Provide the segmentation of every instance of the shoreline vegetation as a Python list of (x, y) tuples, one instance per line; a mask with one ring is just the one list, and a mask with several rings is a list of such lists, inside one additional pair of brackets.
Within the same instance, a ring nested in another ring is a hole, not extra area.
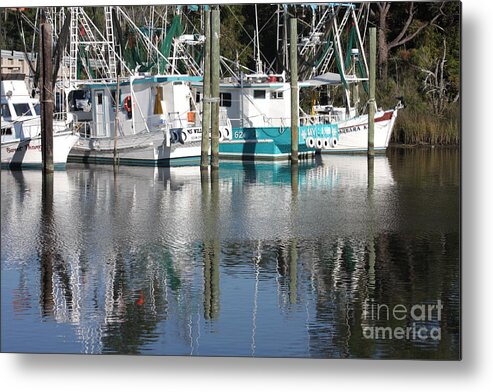
[(376, 3), (371, 7), (375, 11), (373, 22), (379, 30), (378, 45), (378, 53), (379, 79), (377, 83), (377, 102), (384, 107), (392, 104), (393, 97), (404, 96), (407, 107), (399, 113), (390, 142), (406, 145), (460, 145), (461, 110), (460, 105), (460, 24), (461, 6), (458, 0), (440, 3)]
[[(390, 142), (406, 145), (460, 145), (460, 35), (460, 24), (461, 4), (457, 1), (440, 2), (371, 2), (367, 25), (377, 27), (377, 100), (379, 107), (386, 108), (396, 105), (396, 97), (404, 97), (407, 108), (400, 110)], [(224, 4), (221, 8), (221, 56), (234, 59), (254, 70), (255, 62), (251, 45), (251, 38), (255, 31), (255, 18), (257, 14), (259, 26), (264, 26), (259, 44), (265, 60), (269, 63), (280, 59), (276, 47), (276, 24), (268, 23), (277, 5), (257, 4), (258, 13), (253, 4), (233, 5)], [(21, 50), (25, 47), (19, 32), (19, 17), (15, 11), (5, 9), (2, 13), (2, 23), (0, 34), (2, 49)], [(289, 12), (300, 21), (302, 31), (304, 22), (310, 22), (311, 14), (306, 7), (292, 7)], [(145, 25), (145, 6), (126, 6), (135, 23)], [(103, 7), (87, 7), (96, 24), (104, 25)], [(314, 92), (300, 93), (300, 104), (305, 111), (309, 110)], [(196, 27), (200, 26), (200, 14), (184, 9), (188, 19)], [(362, 109), (368, 98), (361, 88), (359, 104)], [(35, 8), (24, 11), (29, 16), (35, 15)], [(31, 47), (32, 36), (26, 36), (27, 47)], [(341, 91), (336, 88), (329, 95), (334, 96)], [(342, 42), (349, 32), (345, 31), (342, 35)], [(282, 72), (282, 65), (278, 65), (276, 71)]]

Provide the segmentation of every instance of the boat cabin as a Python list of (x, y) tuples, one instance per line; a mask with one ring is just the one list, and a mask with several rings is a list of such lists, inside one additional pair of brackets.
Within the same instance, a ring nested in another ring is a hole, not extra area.
[(1, 142), (6, 142), (12, 140), (34, 137), (40, 132), (39, 121), (40, 107), (39, 100), (30, 96), (26, 83), (24, 74), (3, 74), (0, 85), (1, 122), (2, 120)]
[[(130, 77), (120, 81), (119, 92), (118, 112), (119, 134), (125, 136), (162, 129), (184, 128), (192, 126), (200, 126), (200, 120), (196, 115), (194, 97), (191, 91), (190, 82), (194, 80), (198, 81), (200, 77), (183, 76), (140, 76)], [(77, 118), (81, 137), (102, 138), (113, 138), (115, 134), (115, 113), (118, 87), (116, 83), (87, 83), (69, 94), (69, 104), (70, 110)]]
[[(285, 82), (284, 75), (272, 75), (257, 74), (243, 76), (240, 81), (229, 79), (225, 79), (220, 85), (220, 107), (225, 108), (233, 128), (287, 127), (289, 127), (291, 119), (290, 110), (291, 101), (290, 90), (290, 84)], [(198, 93), (197, 101), (201, 101), (201, 93)], [(198, 91), (202, 90), (202, 86), (197, 86)]]

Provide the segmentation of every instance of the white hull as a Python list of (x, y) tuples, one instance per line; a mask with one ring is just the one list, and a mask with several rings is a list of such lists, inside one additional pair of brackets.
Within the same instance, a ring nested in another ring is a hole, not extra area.
[[(2, 166), (29, 166), (36, 167), (42, 165), (41, 139), (40, 135), (29, 139), (8, 141), (1, 144), (1, 162)], [(63, 166), (66, 164), (68, 155), (71, 149), (78, 140), (78, 135), (68, 130), (61, 132), (55, 132), (53, 142), (53, 162), (55, 166)]]
[[(339, 131), (339, 139), (337, 145), (331, 148), (320, 150), (324, 153), (357, 152), (367, 151), (368, 142), (368, 115), (363, 115), (345, 121), (341, 121), (338, 125)], [(374, 146), (375, 150), (385, 150), (388, 146), (396, 118), (398, 110), (394, 110), (382, 111), (375, 113), (375, 120)]]
[(92, 163), (112, 163), (115, 158), (115, 144), (116, 146), (116, 156), (120, 164), (149, 165), (155, 165), (164, 164), (174, 160), (182, 159), (199, 158), (201, 154), (201, 142), (197, 141), (182, 144), (178, 142), (176, 143), (171, 143), (164, 137), (163, 132), (148, 132), (130, 136), (121, 137), (116, 140), (112, 138), (102, 138), (80, 139), (70, 153), (69, 160), (74, 161)]

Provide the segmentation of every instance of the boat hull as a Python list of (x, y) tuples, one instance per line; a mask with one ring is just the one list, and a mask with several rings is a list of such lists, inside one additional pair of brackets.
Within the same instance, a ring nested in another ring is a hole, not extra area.
[[(22, 167), (26, 168), (30, 167), (37, 168), (42, 166), (42, 159), (41, 136), (31, 138), (22, 140), (14, 140), (7, 142), (1, 143), (1, 167)], [(69, 152), (76, 143), (79, 136), (68, 130), (61, 132), (55, 132), (53, 139), (53, 162), (55, 167), (62, 168), (66, 165)]]
[[(337, 144), (333, 147), (326, 149), (322, 149), (321, 153), (325, 154), (344, 153), (366, 153), (368, 145), (368, 115), (362, 115), (346, 121), (338, 123), (339, 138)], [(388, 146), (397, 115), (397, 109), (375, 113), (374, 150), (377, 152), (385, 152)]]
[(171, 143), (165, 138), (161, 132), (140, 133), (142, 134), (123, 137), (116, 140), (112, 138), (88, 139), (81, 138), (71, 151), (69, 155), (69, 162), (112, 164), (116, 162), (122, 165), (149, 166), (167, 166), (189, 164), (196, 164), (199, 162), (201, 153), (201, 145), (200, 141), (185, 143)]
[[(298, 150), (301, 157), (313, 155), (317, 153), (329, 154), (360, 153), (366, 153), (368, 144), (368, 115), (362, 115), (349, 120), (331, 124), (301, 125), (299, 129), (299, 139)], [(258, 127), (256, 128), (233, 128), (233, 139), (221, 143), (219, 149), (220, 157), (231, 159), (256, 160), (278, 160), (289, 159), (291, 152), (291, 127)], [(385, 152), (388, 146), (397, 114), (397, 109), (375, 113), (375, 125), (374, 148), (376, 152)], [(323, 146), (309, 146), (308, 138), (312, 138), (312, 143), (324, 142)]]
[[(251, 160), (281, 160), (289, 159), (291, 152), (291, 127), (257, 127), (255, 128), (234, 128), (232, 140), (221, 142), (219, 148), (219, 154), (221, 158)], [(318, 124), (312, 125), (300, 126), (298, 131), (299, 137), (298, 151), (301, 156), (310, 156), (315, 154), (316, 149), (308, 147), (305, 142), (307, 137), (326, 139), (337, 139), (338, 135), (338, 129), (336, 124)]]

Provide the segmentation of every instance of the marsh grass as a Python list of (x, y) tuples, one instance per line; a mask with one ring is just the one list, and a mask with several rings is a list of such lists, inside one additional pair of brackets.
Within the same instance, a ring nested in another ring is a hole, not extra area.
[(382, 82), (377, 83), (377, 100), (382, 107), (386, 108), (394, 106), (396, 102), (395, 97), (400, 96), (404, 96), (407, 106), (399, 112), (392, 136), (391, 142), (403, 144), (454, 145), (460, 144), (460, 101), (447, 103), (444, 111), (440, 114), (434, 113), (431, 103), (424, 99), (419, 90), (419, 85), (415, 79), (408, 78), (398, 86), (393, 80), (385, 84)]
[(401, 111), (399, 113), (392, 137), (392, 142), (407, 144), (455, 145), (460, 143), (460, 112), (458, 103), (452, 103), (443, 115), (439, 116), (427, 111), (418, 111), (412, 107), (408, 107)]

